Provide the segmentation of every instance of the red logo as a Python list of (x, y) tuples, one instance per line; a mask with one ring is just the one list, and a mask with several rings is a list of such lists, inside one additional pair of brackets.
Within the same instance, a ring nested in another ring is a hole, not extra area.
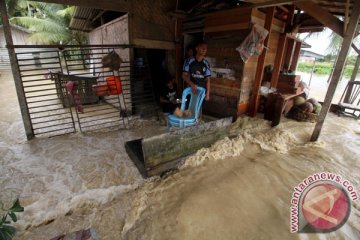
[(320, 183), (313, 186), (307, 191), (302, 201), (302, 212), (305, 219), (311, 227), (317, 230), (324, 232), (333, 231), (341, 227), (345, 223), (349, 216), (350, 212), (350, 200), (347, 194), (342, 188), (330, 183)]

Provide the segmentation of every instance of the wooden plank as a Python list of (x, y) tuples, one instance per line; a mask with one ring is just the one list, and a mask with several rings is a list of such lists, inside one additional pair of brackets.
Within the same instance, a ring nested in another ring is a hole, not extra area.
[(315, 19), (317, 20), (325, 26), (329, 28), (341, 36), (344, 36), (343, 27), (343, 22), (337, 18), (325, 9), (320, 6), (317, 4), (311, 1), (304, 1), (300, 2), (296, 2), (295, 5), (298, 7), (303, 10)]
[(322, 26), (313, 26), (315, 27), (309, 26), (300, 26), (299, 30), (298, 28), (298, 33), (304, 33), (313, 32), (311, 33), (318, 32), (322, 32), (324, 31), (324, 27)]
[(234, 80), (230, 80), (223, 78), (211, 78), (211, 85), (220, 85), (225, 87), (234, 88), (240, 89), (241, 83), (242, 82)]
[(53, 3), (69, 5), (74, 6), (78, 6), (92, 8), (99, 9), (116, 11), (123, 12), (129, 12), (130, 8), (130, 6), (129, 2), (131, 2), (132, 1), (120, 0), (109, 0), (105, 1), (91, 0), (75, 0), (77, 1), (71, 0), (34, 0), (40, 2)]
[[(264, 68), (266, 55), (267, 51), (265, 48), (262, 53), (258, 59), (257, 67), (255, 77), (254, 88), (252, 94), (250, 106), (250, 110), (249, 114), (251, 117), (255, 117), (257, 113), (258, 109), (259, 101), (259, 92), (263, 75)], [(264, 42), (264, 45), (267, 46), (270, 38), (271, 36), (271, 28), (274, 16), (275, 11), (275, 7), (272, 7), (267, 10), (265, 24), (264, 28), (269, 31), (269, 33)]]
[(290, 5), (290, 9), (288, 17), (286, 23), (286, 32), (290, 32), (293, 28), (294, 23), (295, 7), (296, 9), (295, 5)]
[(293, 55), (291, 64), (289, 69), (294, 72), (295, 72), (297, 65), (300, 55), (300, 54), (302, 43), (297, 41), (295, 47)]
[[(19, 104), (23, 122), (26, 135), (28, 140), (32, 139), (35, 135), (33, 130), (30, 116), (23, 87), (23, 84), (21, 80), (20, 72), (16, 54), (14, 48), (7, 47), (13, 76)], [(0, 12), (2, 20), (3, 27), (5, 39), (7, 46), (13, 46), (13, 42), (10, 24), (9, 22), (7, 10), (5, 1), (0, 1)]]
[(288, 38), (287, 43), (286, 53), (284, 59), (284, 63), (282, 64), (282, 68), (288, 70), (291, 64), (294, 50), (295, 44), (295, 39), (292, 39)]
[(214, 16), (210, 15), (205, 18), (205, 27), (212, 27), (217, 26), (234, 24), (239, 23), (249, 22), (251, 17), (251, 12), (245, 14), (241, 14), (236, 12), (232, 12), (228, 14), (223, 13), (222, 15), (217, 14)]
[(204, 30), (205, 33), (216, 32), (221, 32), (235, 30), (240, 30), (249, 29), (250, 25), (250, 21), (246, 23), (244, 23), (232, 24), (219, 26), (209, 27), (205, 27)]
[(229, 16), (243, 16), (247, 15), (250, 16), (252, 12), (252, 8), (250, 7), (236, 7), (238, 8), (233, 8), (228, 10), (224, 10), (211, 13), (205, 15), (206, 19), (212, 19), (216, 20), (218, 18), (223, 18)]
[(347, 27), (347, 26), (349, 18), (350, 4), (350, 0), (346, 0), (345, 14), (344, 19), (344, 27), (343, 31), (345, 35)]
[(273, 0), (269, 1), (264, 1), (254, 4), (251, 5), (252, 7), (257, 8), (265, 8), (270, 7), (284, 5), (298, 2), (305, 1), (303, 0)]
[(209, 147), (215, 142), (227, 136), (230, 125), (232, 121), (232, 117), (221, 119), (192, 127), (180, 129), (141, 140), (145, 166), (147, 171), (159, 165), (191, 154), (204, 147)]
[[(360, 56), (359, 54), (355, 63), (351, 78), (350, 78), (349, 82), (357, 80), (356, 79), (356, 77), (359, 69), (360, 63)], [(348, 86), (350, 87), (348, 88), (346, 94), (344, 98), (344, 102), (347, 103), (349, 102), (349, 99), (351, 95), (352, 90), (353, 90), (352, 86)]]
[(183, 23), (182, 19), (177, 19), (175, 25), (176, 23), (176, 28), (175, 35), (176, 33), (175, 39), (176, 43), (175, 52), (175, 66), (176, 64), (175, 70), (175, 74), (177, 85), (179, 88), (178, 90), (182, 91), (183, 85), (183, 81), (181, 76), (182, 74), (182, 67), (183, 61), (182, 63), (183, 51), (182, 46), (184, 45), (183, 42), (182, 29), (183, 31)]
[(336, 88), (341, 78), (345, 65), (346, 59), (350, 49), (358, 24), (360, 16), (360, 1), (356, 1), (354, 4), (353, 10), (351, 14), (349, 24), (343, 40), (342, 46), (339, 53), (331, 79), (328, 90), (326, 94), (325, 98), (319, 118), (311, 137), (311, 141), (317, 141), (320, 135), (321, 131), (323, 125), (328, 112), (330, 108), (333, 97), (335, 93)]
[(277, 51), (272, 74), (271, 83), (271, 87), (276, 87), (280, 72), (281, 65), (283, 58), (283, 57), (285, 50), (286, 39), (286, 35), (285, 33), (280, 35)]
[(160, 49), (171, 50), (175, 50), (175, 44), (174, 42), (164, 41), (155, 40), (145, 39), (134, 38), (132, 43), (139, 47), (154, 49)]

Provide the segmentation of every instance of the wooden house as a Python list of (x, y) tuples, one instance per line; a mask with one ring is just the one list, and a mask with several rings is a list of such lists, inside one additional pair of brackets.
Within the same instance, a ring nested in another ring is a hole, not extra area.
[[(182, 87), (181, 68), (184, 58), (184, 49), (191, 43), (200, 39), (205, 39), (208, 43), (208, 55), (217, 73), (211, 77), (212, 88), (211, 100), (204, 105), (204, 111), (219, 116), (237, 116), (243, 114), (255, 116), (258, 110), (259, 102), (259, 90), (263, 80), (269, 80), (272, 87), (277, 87), (279, 78), (283, 70), (295, 70), (299, 56), (302, 42), (295, 38), (297, 33), (321, 31), (326, 26), (344, 38), (343, 47), (340, 53), (329, 90), (316, 132), (317, 136), (330, 106), (332, 95), (341, 74), (346, 56), (351, 46), (360, 54), (359, 49), (352, 43), (352, 39), (358, 34), (356, 30), (359, 20), (358, 1), (352, 0), (323, 1), (315, 0), (285, 0), (279, 1), (259, 0), (237, 1), (216, 1), (164, 0), (150, 1), (140, 0), (96, 1), (80, 0), (76, 1), (64, 0), (46, 0), (42, 2), (60, 3), (80, 6), (74, 16), (71, 27), (89, 32), (90, 44), (124, 43), (135, 46), (123, 55), (131, 62), (138, 58), (146, 58), (155, 65), (165, 63), (168, 71), (176, 77)], [(246, 62), (242, 62), (236, 48), (249, 33), (254, 22), (266, 29), (269, 33), (264, 42), (265, 49), (260, 56), (253, 56)], [(107, 22), (103, 15), (109, 13), (117, 12), (120, 18)], [(264, 71), (267, 65), (272, 65), (270, 75)], [(155, 89), (160, 86), (153, 74)], [(157, 75), (162, 73), (154, 71)], [(339, 19), (341, 15), (343, 20)]]

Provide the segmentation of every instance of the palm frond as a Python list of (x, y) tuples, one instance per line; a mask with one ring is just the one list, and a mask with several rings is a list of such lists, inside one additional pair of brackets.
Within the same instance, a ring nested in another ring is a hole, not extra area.
[(25, 27), (34, 32), (43, 32), (56, 33), (65, 32), (67, 31), (65, 27), (66, 26), (60, 25), (56, 22), (50, 21), (46, 19), (41, 19), (29, 17), (15, 17), (10, 19), (11, 23), (12, 23)]
[(64, 34), (60, 33), (54, 33), (50, 34), (46, 32), (38, 32), (31, 34), (28, 38), (29, 41), (40, 44), (58, 44), (62, 42), (64, 42), (62, 41), (68, 37)]

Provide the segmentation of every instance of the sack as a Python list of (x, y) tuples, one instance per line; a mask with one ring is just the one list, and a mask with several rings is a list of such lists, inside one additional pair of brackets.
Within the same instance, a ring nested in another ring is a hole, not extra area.
[(264, 42), (269, 32), (264, 28), (259, 25), (255, 24), (254, 24), (250, 33), (244, 40), (239, 47), (235, 48), (240, 54), (241, 58), (245, 63), (251, 56), (255, 55), (259, 55), (262, 53), (264, 46)]
[(102, 63), (103, 67), (111, 68), (110, 69), (111, 71), (118, 70), (122, 61), (119, 55), (113, 50), (102, 58)]

